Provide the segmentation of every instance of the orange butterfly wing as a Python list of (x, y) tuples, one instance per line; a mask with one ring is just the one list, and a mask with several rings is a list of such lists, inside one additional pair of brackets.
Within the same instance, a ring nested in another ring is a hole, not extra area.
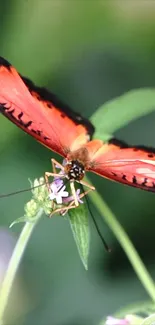
[(155, 190), (155, 149), (142, 146), (133, 147), (129, 146), (125, 143), (117, 140), (113, 138), (109, 143), (105, 144), (100, 140), (93, 140), (84, 146), (88, 150), (89, 156), (89, 164), (87, 167), (87, 169), (104, 177), (125, 184), (154, 192)]
[(65, 157), (68, 152), (78, 149), (81, 145), (86, 143), (89, 140), (93, 133), (94, 129), (92, 125), (88, 120), (83, 118), (78, 114), (70, 110), (68, 106), (61, 103), (54, 95), (43, 88), (37, 87), (29, 80), (19, 75), (17, 71), (4, 59), (0, 57), (0, 112), (19, 127), (53, 151), (54, 151)]
[(19, 75), (15, 69), (4, 59), (0, 57), (0, 112), (22, 129), (50, 149), (65, 157), (76, 157), (83, 162), (85, 169), (91, 171), (109, 179), (132, 186), (138, 187), (146, 190), (155, 191), (155, 150), (150, 148), (129, 146), (122, 142), (111, 140), (108, 144), (104, 143), (100, 140), (95, 140), (89, 141), (93, 133), (94, 129), (90, 122), (71, 110), (67, 106), (63, 104), (52, 94), (43, 88), (37, 87), (29, 80)]

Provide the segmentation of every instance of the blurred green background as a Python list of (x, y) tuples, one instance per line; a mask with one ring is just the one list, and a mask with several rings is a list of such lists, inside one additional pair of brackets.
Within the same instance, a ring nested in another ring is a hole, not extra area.
[[(21, 74), (29, 77), (37, 83), (50, 89), (73, 108), (89, 118), (96, 109), (106, 101), (134, 88), (155, 86), (155, 1), (77, 0), (11, 0), (4, 1), (0, 0), (0, 54), (10, 61), (18, 70)], [(8, 324), (67, 325), (97, 325), (103, 317), (131, 303), (149, 299), (133, 271), (125, 255), (115, 239), (92, 206), (93, 212), (107, 241), (112, 250), (111, 254), (106, 253), (91, 222), (91, 243), (89, 263), (89, 271), (85, 271), (78, 255), (68, 222), (59, 217), (51, 219), (43, 218), (35, 230), (30, 241), (20, 267), (8, 309)], [(92, 174), (91, 179), (126, 230), (149, 269), (155, 280), (155, 252), (154, 248), (155, 204), (154, 195), (140, 190), (126, 187), (100, 178)], [(28, 178), (34, 179), (51, 170), (50, 158), (56, 156), (3, 117), (1, 115), (0, 120), (0, 194), (7, 193), (29, 187)], [(138, 120), (117, 132), (116, 136), (133, 144), (142, 144), (155, 146), (155, 113)], [(30, 192), (0, 200), (0, 226), (8, 228), (9, 224), (24, 213), (24, 205), (31, 196)], [(15, 239), (19, 235), (22, 225), (16, 225), (9, 232)], [(5, 241), (3, 245), (5, 256)]]

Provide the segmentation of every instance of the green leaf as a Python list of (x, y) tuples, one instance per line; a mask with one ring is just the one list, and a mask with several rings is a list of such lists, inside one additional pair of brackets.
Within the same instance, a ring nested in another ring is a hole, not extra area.
[(93, 114), (91, 118), (91, 122), (95, 125), (97, 129), (94, 137), (105, 140), (105, 141), (109, 139), (114, 132), (123, 127), (132, 121), (154, 111), (155, 109), (155, 89), (147, 88), (142, 88), (144, 89), (132, 90), (114, 99), (109, 101), (104, 104)]
[(20, 223), (24, 223), (29, 222), (27, 219), (27, 217), (23, 216), (19, 218), (14, 221), (10, 224), (9, 228), (12, 228), (15, 224)]
[(89, 250), (90, 236), (89, 227), (88, 216), (88, 212), (86, 207), (85, 204), (81, 204), (78, 208), (72, 209), (68, 211), (69, 216), (70, 224), (73, 234), (79, 253), (81, 259), (84, 266), (87, 271), (88, 269), (88, 260)]

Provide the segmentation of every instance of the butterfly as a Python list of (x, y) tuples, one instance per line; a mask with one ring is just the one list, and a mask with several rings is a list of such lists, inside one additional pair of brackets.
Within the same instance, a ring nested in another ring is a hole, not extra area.
[(64, 177), (70, 181), (71, 191), (73, 195), (75, 206), (79, 205), (76, 195), (74, 183), (78, 182), (92, 190), (96, 189), (84, 181), (85, 172), (90, 171), (111, 180), (135, 187), (150, 191), (155, 193), (155, 149), (142, 146), (130, 146), (124, 142), (113, 138), (106, 143), (98, 139), (92, 139), (94, 128), (90, 122), (79, 114), (72, 111), (68, 106), (64, 104), (54, 95), (44, 88), (38, 87), (30, 80), (20, 75), (10, 63), (1, 57), (0, 60), (0, 112), (19, 127), (32, 136), (41, 143), (64, 158), (65, 162), (61, 164), (52, 158), (53, 173), (46, 173), (45, 177), (47, 181), (49, 176), (56, 176), (56, 167), (60, 168)]

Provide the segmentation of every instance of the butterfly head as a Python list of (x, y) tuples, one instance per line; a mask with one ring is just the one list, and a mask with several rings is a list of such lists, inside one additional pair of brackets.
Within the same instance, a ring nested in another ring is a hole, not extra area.
[(66, 165), (65, 166), (65, 171), (66, 177), (70, 180), (72, 180), (79, 181), (83, 179), (85, 172), (85, 170), (83, 164), (77, 160), (70, 160), (72, 161), (67, 161)]

